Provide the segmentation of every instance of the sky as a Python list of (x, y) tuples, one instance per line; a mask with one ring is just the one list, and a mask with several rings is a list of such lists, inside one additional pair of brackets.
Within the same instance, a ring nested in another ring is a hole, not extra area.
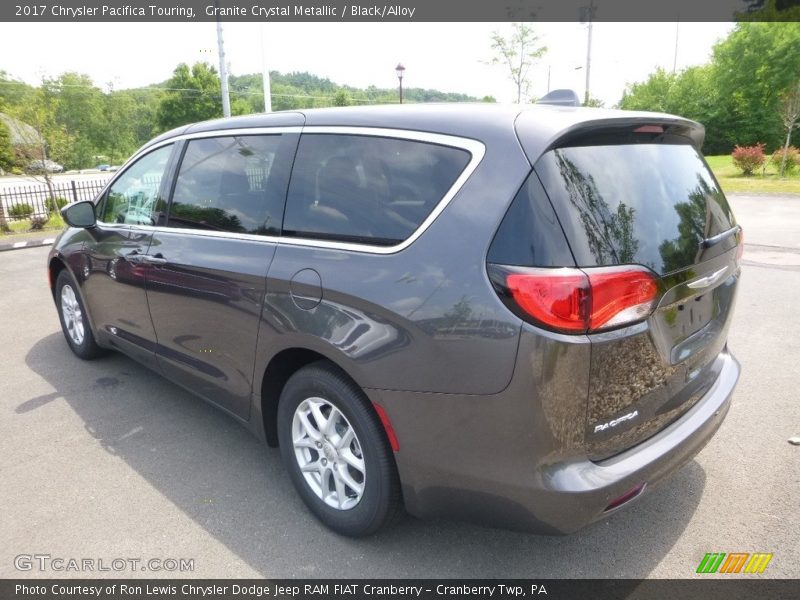
[[(226, 58), (232, 74), (262, 73), (263, 67), (283, 72), (304, 71), (355, 87), (377, 86), (385, 88), (398, 86), (394, 68), (399, 61), (406, 67), (404, 85), (466, 93), (480, 98), (489, 94), (504, 103), (515, 99), (515, 90), (504, 67), (485, 64), (491, 58), (490, 37), (493, 31), (510, 32), (509, 23), (223, 23)], [(99, 87), (119, 89), (166, 81), (179, 62), (207, 61), (219, 67), (215, 23), (0, 23), (0, 69), (32, 85), (68, 70), (88, 74)], [(732, 29), (733, 23), (635, 23), (598, 23), (593, 24), (590, 93), (610, 107), (619, 101), (627, 84), (643, 80), (659, 66), (671, 71), (675, 60), (676, 32), (678, 41), (677, 69), (705, 63), (710, 59), (712, 46)], [(550, 71), (550, 88), (573, 88), (582, 98), (585, 90), (588, 26), (577, 23), (537, 23), (532, 26), (549, 50), (531, 70), (532, 95), (545, 95)]]

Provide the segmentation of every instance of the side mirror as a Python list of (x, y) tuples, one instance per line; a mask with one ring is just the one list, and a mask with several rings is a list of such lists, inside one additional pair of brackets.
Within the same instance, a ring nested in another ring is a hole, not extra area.
[(65, 206), (60, 212), (69, 226), (81, 228), (91, 228), (95, 226), (97, 221), (96, 219), (95, 204), (91, 201), (81, 201)]

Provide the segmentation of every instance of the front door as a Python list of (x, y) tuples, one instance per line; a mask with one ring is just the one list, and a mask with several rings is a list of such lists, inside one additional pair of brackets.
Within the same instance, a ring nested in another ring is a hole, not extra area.
[(145, 154), (118, 176), (107, 191), (99, 207), (98, 222), (95, 228), (88, 230), (93, 240), (86, 245), (84, 296), (89, 304), (88, 308), (95, 322), (99, 342), (119, 349), (151, 367), (155, 367), (155, 334), (148, 309), (145, 282), (148, 265), (142, 261), (146, 255), (151, 241), (153, 226), (158, 222), (160, 213), (164, 208), (164, 176), (173, 148), (172, 143)]

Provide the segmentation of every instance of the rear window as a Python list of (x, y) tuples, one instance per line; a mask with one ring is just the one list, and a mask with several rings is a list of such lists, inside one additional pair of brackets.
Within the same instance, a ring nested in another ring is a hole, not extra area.
[(301, 138), (290, 183), (283, 225), (283, 235), (360, 242), (381, 245), (392, 245), (402, 242), (416, 230), (442, 199), (469, 162), (470, 154), (462, 149), (409, 140), (368, 136), (329, 134), (304, 134)]
[(564, 229), (578, 266), (598, 266), (635, 263), (644, 265), (663, 275), (698, 262), (700, 241), (731, 229), (734, 222), (728, 203), (698, 152), (688, 144), (637, 144), (631, 145), (580, 146), (555, 149), (542, 156), (535, 167)]

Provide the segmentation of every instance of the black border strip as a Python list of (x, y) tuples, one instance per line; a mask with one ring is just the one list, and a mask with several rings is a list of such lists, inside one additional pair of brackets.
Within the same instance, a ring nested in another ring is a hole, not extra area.
[[(225, 21), (254, 22), (472, 22), (499, 21), (577, 22), (589, 19), (601, 22), (716, 22), (745, 20), (768, 21), (800, 21), (800, 0), (396, 0), (385, 4), (361, 0), (210, 0), (4, 0), (0, 5), (0, 21), (17, 22), (189, 22)], [(221, 15), (215, 12), (217, 5), (222, 11)]]
[(601, 580), (584, 579), (570, 580), (551, 579), (469, 580), (408, 580), (386, 579), (329, 580), (317, 579), (291, 580), (262, 580), (208, 579), (204, 580), (168, 579), (87, 579), (0, 580), (0, 596), (5, 600), (79, 600), (91, 598), (106, 600), (201, 599), (206, 600), (249, 600), (267, 598), (290, 598), (294, 600), (371, 600), (393, 598), (405, 600), (449, 600), (464, 598), (502, 600), (521, 598), (619, 600), (626, 598), (663, 600), (673, 598), (712, 600), (726, 600), (766, 598), (773, 600), (793, 599), (800, 596), (800, 579), (764, 579), (757, 575), (732, 575), (725, 578), (710, 576), (695, 579)]

